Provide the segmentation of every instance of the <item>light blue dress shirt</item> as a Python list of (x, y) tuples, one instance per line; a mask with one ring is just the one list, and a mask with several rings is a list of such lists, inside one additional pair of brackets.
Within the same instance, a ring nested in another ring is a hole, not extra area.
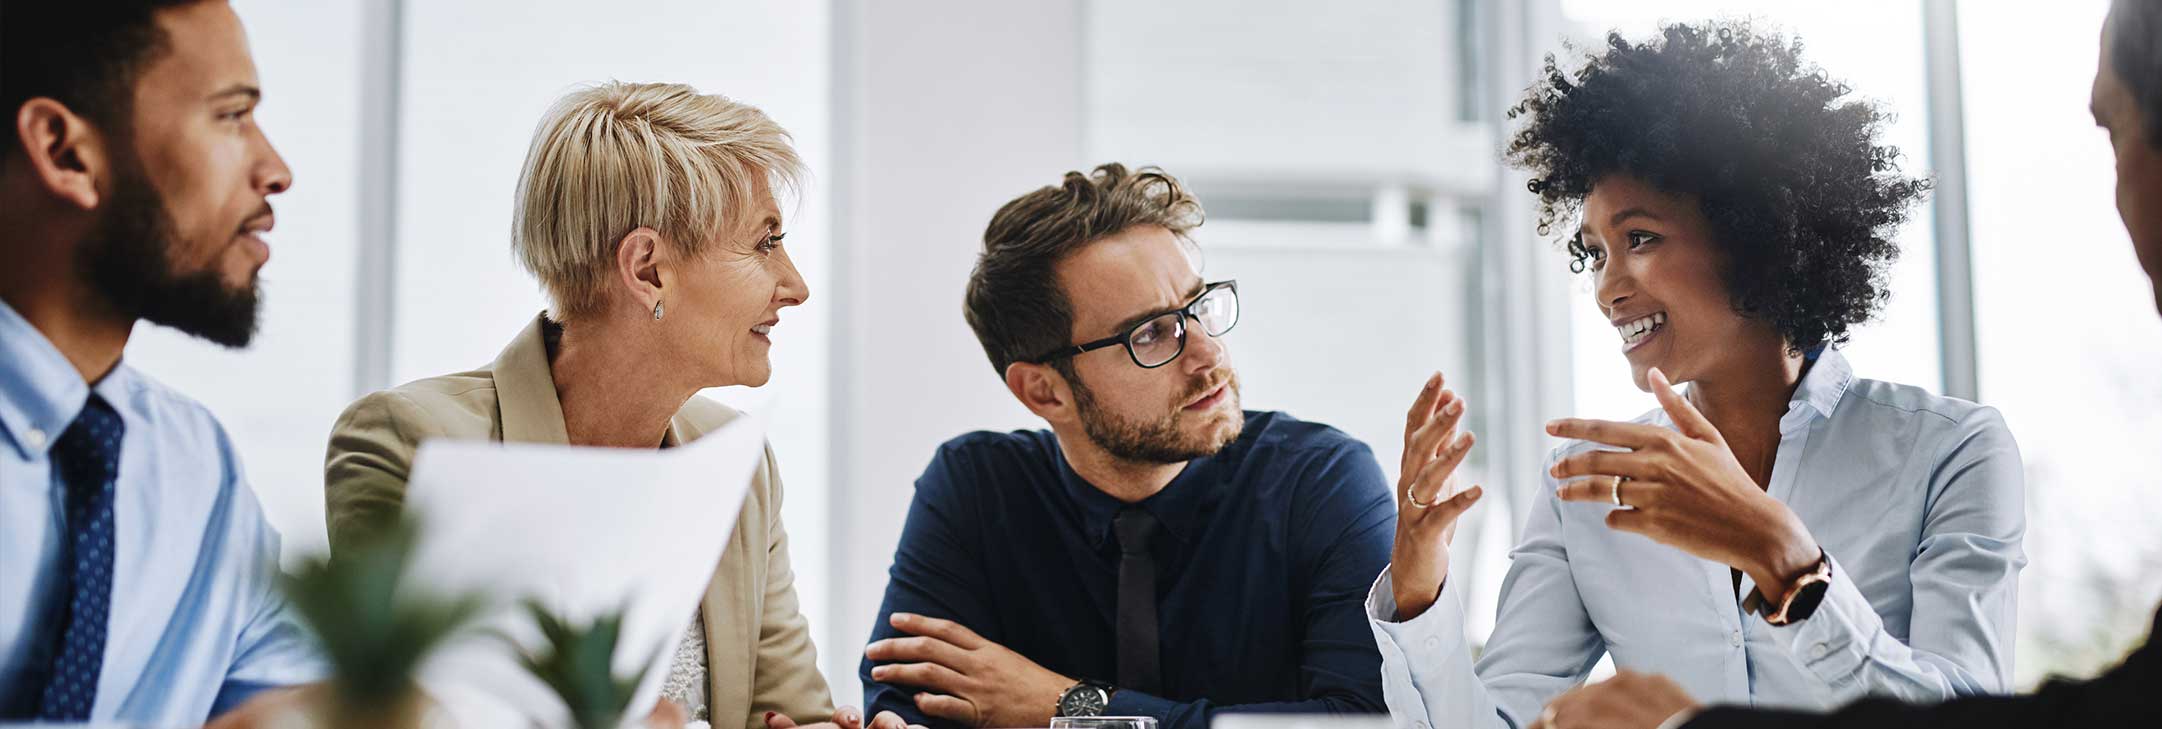
[[(1833, 582), (1811, 618), (1779, 628), (1741, 609), (1728, 567), (1605, 525), (1611, 505), (1561, 502), (1550, 476), (1534, 499), (1502, 587), (1495, 630), (1475, 664), (1463, 634), (1463, 595), (1453, 579), (1431, 610), (1399, 623), (1387, 570), (1368, 595), (1368, 616), (1383, 657), (1384, 695), (1397, 725), (1413, 729), (1528, 726), (1554, 697), (1581, 682), (1604, 653), (1621, 669), (1668, 675), (1699, 702), (1828, 709), (1867, 694), (1920, 702), (2009, 690), (2018, 574), (2024, 563), (2023, 465), (2015, 443), (1997, 410), (1906, 386), (1856, 378), (1842, 354), (1828, 348), (1802, 378), (1780, 423), (1781, 439), (1767, 492), (1797, 513), (1833, 562)], [(1574, 440), (1553, 453), (1555, 461), (1596, 446)], [(1657, 409), (1634, 422), (1673, 426)], [(1740, 594), (1755, 588), (1744, 574)]]
[(57, 614), (40, 614), (59, 597), (65, 485), (50, 459), (50, 447), (84, 407), (93, 390), (115, 408), (125, 424), (114, 504), (116, 546), (107, 642), (91, 719), (137, 722), (160, 726), (195, 725), (263, 688), (314, 681), (323, 674), (311, 641), (276, 591), (280, 537), (266, 520), (226, 433), (208, 409), (121, 364), (92, 388), (50, 342), (6, 303), (0, 303), (0, 687), (13, 687), (33, 661), (37, 638), (58, 629)]

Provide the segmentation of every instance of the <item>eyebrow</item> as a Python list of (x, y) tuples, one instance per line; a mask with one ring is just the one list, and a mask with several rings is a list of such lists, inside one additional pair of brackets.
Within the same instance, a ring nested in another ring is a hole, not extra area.
[[(1121, 322), (1114, 330), (1113, 335), (1123, 334), (1134, 327), (1146, 321), (1182, 308), (1186, 304), (1182, 303), (1177, 306), (1153, 311), (1131, 317)], [(1206, 290), (1207, 283), (1197, 280), (1182, 301), (1189, 302), (1199, 296)]]
[(1664, 221), (1661, 217), (1641, 207), (1631, 207), (1618, 212), (1611, 216), (1609, 225), (1619, 225), (1622, 221), (1634, 217), (1641, 217), (1656, 221)]
[(246, 83), (237, 83), (209, 95), (208, 99), (214, 101), (233, 96), (243, 96), (252, 101), (259, 101), (262, 95), (259, 87)]

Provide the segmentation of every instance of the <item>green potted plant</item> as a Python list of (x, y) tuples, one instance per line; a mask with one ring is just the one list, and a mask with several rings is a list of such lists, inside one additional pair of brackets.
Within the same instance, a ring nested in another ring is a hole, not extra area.
[(448, 597), (419, 594), (401, 588), (419, 529), (410, 519), (403, 519), (328, 557), (312, 558), (281, 584), (292, 606), (316, 637), (333, 674), (331, 680), (306, 702), (316, 714), (314, 724), (330, 729), (393, 728), (418, 728), (428, 704), (415, 682), (415, 672), (428, 655), (477, 614), (487, 601), (477, 592)]
[(525, 606), (544, 638), (545, 646), (524, 652), (520, 659), (525, 668), (553, 690), (567, 706), (577, 729), (618, 729), (621, 718), (626, 715), (634, 693), (654, 662), (647, 659), (636, 672), (626, 676), (616, 676), (612, 665), (622, 629), (623, 613), (620, 609), (597, 617), (585, 626), (577, 626), (535, 601), (526, 601)]

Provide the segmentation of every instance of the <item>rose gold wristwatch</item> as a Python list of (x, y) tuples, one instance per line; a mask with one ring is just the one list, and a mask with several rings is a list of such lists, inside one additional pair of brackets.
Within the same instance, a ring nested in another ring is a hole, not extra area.
[[(1782, 626), (1808, 619), (1818, 607), (1829, 587), (1832, 575), (1830, 560), (1820, 547), (1820, 556), (1814, 567), (1789, 585), (1782, 596), (1776, 600), (1765, 598), (1758, 601), (1758, 611), (1769, 625)], [(1758, 585), (1755, 597), (1762, 598), (1764, 586)]]

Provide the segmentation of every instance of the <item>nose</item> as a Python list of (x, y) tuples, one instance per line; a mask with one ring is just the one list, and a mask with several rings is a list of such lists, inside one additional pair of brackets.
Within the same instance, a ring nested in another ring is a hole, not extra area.
[(1603, 312), (1610, 312), (1625, 303), (1634, 294), (1634, 283), (1625, 266), (1619, 266), (1611, 259), (1593, 272), (1595, 301), (1601, 308)]
[(809, 287), (783, 248), (779, 250), (780, 275), (776, 290), (776, 297), (780, 306), (784, 307), (801, 305), (807, 301), (810, 294)]
[(257, 167), (255, 182), (259, 191), (266, 196), (282, 193), (290, 189), (293, 181), (292, 172), (275, 148), (258, 129), (257, 136), (261, 146), (262, 161)]
[(1220, 338), (1209, 336), (1199, 321), (1189, 318), (1186, 323), (1186, 339), (1185, 348), (1180, 357), (1180, 363), (1187, 370), (1194, 373), (1206, 373), (1220, 366), (1229, 353)]

